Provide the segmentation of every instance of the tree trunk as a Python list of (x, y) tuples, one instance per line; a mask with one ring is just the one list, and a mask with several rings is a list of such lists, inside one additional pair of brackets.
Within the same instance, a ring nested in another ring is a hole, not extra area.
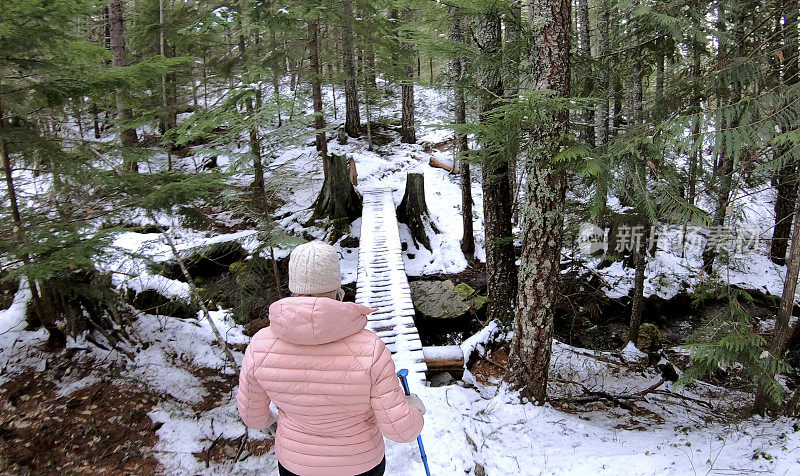
[(797, 163), (788, 156), (792, 153), (784, 150), (776, 152), (778, 155), (785, 154), (786, 164), (780, 168), (773, 181), (777, 194), (774, 206), (775, 217), (772, 240), (770, 244), (770, 260), (777, 265), (785, 265), (790, 232), (792, 227), (792, 222), (798, 185)]
[[(800, 269), (800, 213), (795, 209), (791, 247), (786, 265), (787, 269), (783, 291), (774, 329), (769, 348), (772, 359), (782, 359), (786, 351), (787, 345), (791, 336), (790, 320), (794, 306)], [(763, 414), (769, 404), (767, 397), (763, 392), (759, 391), (756, 396), (755, 409), (757, 413)]]
[(364, 66), (363, 70), (364, 80), (365, 107), (366, 117), (366, 130), (368, 150), (373, 150), (372, 127), (372, 105), (371, 94), (375, 89), (375, 74), (374, 49), (371, 41), (368, 41), (364, 54)]
[[(635, 271), (630, 322), (627, 339), (635, 344), (638, 340), (639, 330), (641, 323), (644, 304), (644, 289), (645, 273), (647, 262), (647, 244), (650, 234), (646, 232), (641, 243), (634, 243), (633, 255)], [(643, 106), (642, 65), (640, 60), (635, 60), (632, 69), (630, 100), (632, 109), (631, 118), (631, 125), (644, 125)], [(642, 176), (646, 176), (647, 172), (642, 164), (646, 157), (644, 149), (640, 149), (641, 159), (635, 163), (636, 173)], [(645, 229), (647, 229), (647, 219), (642, 219)], [(633, 0), (634, 7), (639, 4), (639, 0)], [(632, 37), (636, 32), (632, 30)], [(636, 28), (633, 24), (631, 28)]]
[[(777, 155), (784, 161), (784, 165), (779, 170), (774, 181), (777, 191), (777, 195), (774, 207), (775, 215), (775, 222), (770, 250), (770, 258), (775, 264), (783, 265), (786, 261), (786, 253), (798, 188), (798, 166), (791, 147), (784, 147), (777, 150)], [(800, 71), (800, 64), (797, 59), (800, 51), (800, 34), (798, 30), (798, 17), (800, 13), (797, 0), (784, 0), (783, 47), (784, 69), (783, 74), (784, 88), (789, 88), (797, 84)]]
[[(692, 126), (692, 151), (689, 159), (688, 182), (688, 189), (687, 198), (690, 204), (694, 205), (696, 200), (696, 190), (698, 170), (702, 145), (702, 141), (700, 136), (701, 130), (701, 126), (702, 110), (697, 110), (694, 115)], [(692, 72), (695, 94), (695, 100), (698, 105), (701, 103), (701, 91), (699, 82), (701, 77), (701, 51), (699, 47), (695, 47), (693, 51), (693, 59)]]
[(100, 139), (101, 137), (100, 125), (98, 113), (98, 107), (96, 103), (91, 103), (91, 109), (93, 125), (94, 139)]
[[(251, 185), (258, 193), (263, 194), (265, 185), (262, 161), (261, 146), (260, 138), (257, 125), (253, 122), (254, 112), (253, 99), (247, 98), (245, 101), (246, 110), (248, 114), (248, 119), (252, 122), (248, 126), (248, 139), (253, 160), (254, 181)], [(247, 67), (247, 47), (244, 34), (242, 32), (242, 25), (240, 19), (237, 27), (239, 31), (238, 39), (239, 57), (240, 62), (243, 69)], [(255, 102), (260, 104), (260, 88), (256, 92)], [(241, 18), (241, 1), (238, 5), (240, 8), (240, 14), (239, 18)], [(243, 77), (241, 82), (245, 83)]]
[[(521, 6), (518, 1), (514, 0), (506, 17), (504, 30), (506, 35), (505, 42), (505, 54), (508, 70), (505, 76), (504, 87), (504, 98), (511, 99), (519, 94), (519, 68), (521, 55), (519, 42), (521, 35), (522, 25)], [(517, 192), (517, 165), (520, 143), (520, 139), (516, 130), (510, 129), (506, 142), (508, 170), (508, 179), (512, 208), (511, 218), (513, 223), (519, 223), (519, 212)]]
[(401, 106), (402, 110), (400, 134), (402, 143), (416, 143), (415, 124), (414, 86), (414, 73), (412, 67), (407, 65), (405, 69), (408, 77), (403, 81), (401, 88)]
[(308, 23), (310, 69), (311, 67), (310, 77), (313, 107), (315, 116), (315, 122), (316, 136), (315, 140), (317, 150), (320, 154), (322, 159), (324, 176), (327, 176), (327, 141), (326, 134), (324, 130), (326, 126), (324, 115), (322, 93), (321, 89), (322, 71), (319, 55), (318, 39), (319, 25), (318, 20), (314, 19)]
[[(579, 50), (585, 61), (589, 62), (592, 58), (591, 43), (591, 29), (589, 11), (589, 0), (577, 0), (577, 4), (579, 28), (578, 29), (580, 46)], [(595, 118), (595, 114), (591, 109), (587, 109), (582, 112), (583, 120), (586, 124), (585, 135), (586, 133), (586, 142), (593, 147), (596, 141), (594, 124)], [(593, 81), (589, 81), (587, 90), (588, 94), (592, 94)]]
[[(275, 65), (273, 66), (272, 83), (275, 103), (277, 110), (277, 126), (278, 128), (282, 127), (282, 103), (280, 91), (280, 86), (281, 76), (279, 71), (285, 71), (284, 59), (282, 55), (278, 55), (275, 61)], [(272, 29), (270, 33), (270, 41), (274, 48), (278, 48), (278, 40), (274, 29)]]
[(328, 157), (328, 173), (324, 180), (320, 194), (313, 205), (314, 211), (311, 218), (306, 225), (307, 226), (320, 219), (328, 221), (327, 225), (334, 229), (334, 236), (344, 232), (352, 221), (361, 216), (362, 210), (362, 199), (352, 185), (348, 171), (348, 162), (345, 156), (330, 155)]
[(359, 106), (356, 79), (356, 70), (354, 44), (354, 35), (351, 22), (355, 21), (353, 10), (354, 0), (342, 0), (343, 4), (343, 14), (345, 21), (342, 30), (342, 42), (343, 58), (345, 77), (345, 94), (346, 108), (345, 131), (349, 137), (359, 137), (361, 128)]
[[(416, 60), (417, 64), (416, 73), (416, 77), (420, 78), (420, 65), (418, 51), (414, 47), (398, 44), (395, 46), (404, 48), (403, 60), (406, 76), (401, 82), (401, 123), (400, 132), (401, 142), (406, 143), (416, 143), (414, 82), (415, 72), (413, 66), (412, 61)], [(410, 14), (407, 9), (404, 13), (406, 23), (411, 20)], [(411, 40), (407, 36), (406, 40)]]
[[(727, 141), (725, 135), (727, 129), (735, 129), (739, 125), (734, 121), (728, 122), (724, 116), (724, 111), (719, 112), (719, 126), (717, 134), (718, 150), (717, 166), (715, 170), (716, 179), (720, 182), (711, 181), (713, 189), (716, 193), (716, 206), (710, 229), (715, 230), (724, 225), (733, 185), (734, 161), (734, 151), (728, 151), (726, 145)], [(704, 272), (710, 275), (713, 270), (713, 264), (717, 254), (715, 247), (710, 246), (712, 242), (708, 241), (702, 254)], [(744, 34), (743, 30), (744, 12), (738, 11), (734, 25), (733, 49), (740, 49)], [(736, 105), (741, 99), (742, 87), (739, 82), (735, 81), (731, 84), (730, 105)], [(721, 0), (717, 2), (720, 21), (724, 23), (726, 19), (725, 5)], [(725, 60), (728, 48), (721, 44), (718, 54), (721, 62)]]
[(664, 91), (665, 79), (665, 63), (666, 59), (664, 54), (660, 54), (657, 61), (656, 82), (656, 100), (659, 105), (663, 104)]
[[(124, 31), (124, 13), (122, 0), (109, 0), (109, 16), (108, 20), (110, 47), (113, 54), (112, 67), (122, 67), (126, 66)], [(123, 91), (117, 91), (116, 96), (117, 112), (120, 123), (119, 127), (121, 143), (123, 150), (123, 165), (126, 170), (137, 172), (139, 167), (136, 161), (125, 157), (128, 153), (123, 149), (137, 146), (138, 140), (136, 130), (128, 124), (132, 119), (132, 112), (125, 104), (125, 95)]]
[[(607, 56), (610, 48), (610, 8), (608, 0), (598, 0), (597, 5), (597, 57), (596, 78), (594, 94), (598, 99), (594, 115), (594, 145), (602, 149), (608, 146), (610, 135), (610, 99), (613, 93), (613, 86), (611, 82)], [(607, 198), (608, 194), (607, 185), (609, 177), (603, 176), (598, 177), (595, 183), (595, 196), (594, 200), (597, 208), (595, 221), (599, 227), (605, 228), (607, 209)]]
[[(253, 155), (254, 175), (254, 180), (251, 186), (258, 192), (262, 194), (265, 192), (265, 182), (262, 162), (261, 145), (260, 139), (257, 127), (253, 125), (254, 126), (249, 127), (249, 141), (252, 157)], [(253, 110), (248, 99), (247, 104), (248, 111), (252, 116)]]
[[(460, 162), (460, 177), (463, 232), (461, 243), (461, 249), (468, 261), (474, 260), (475, 248), (473, 220), (473, 201), (471, 193), (471, 176), (470, 165), (466, 156), (468, 149), (468, 137), (463, 131), (456, 131), (454, 139), (454, 166), (457, 160)], [(465, 65), (461, 58), (461, 53), (457, 52), (450, 62), (452, 87), (454, 91), (454, 125), (466, 124), (466, 104), (464, 83)], [(450, 7), (451, 24), (450, 41), (459, 44), (464, 42), (464, 20), (463, 16), (456, 7)]]
[[(522, 251), (511, 361), (514, 381), (522, 388), (522, 395), (541, 403), (545, 402), (547, 395), (548, 370), (551, 356), (554, 313), (553, 309), (559, 285), (566, 187), (566, 174), (549, 161), (560, 150), (561, 140), (568, 130), (569, 116), (567, 111), (549, 113), (547, 120), (534, 134), (535, 146), (526, 159), (527, 173), (522, 239)], [(570, 44), (571, 16), (569, 0), (529, 0), (529, 17), (533, 19), (530, 57), (533, 65), (531, 83), (540, 88), (554, 90), (559, 97), (570, 97)]]
[[(24, 228), (19, 209), (17, 196), (13, 176), (13, 168), (6, 138), (0, 135), (0, 157), (2, 163), (11, 210), (12, 218), (14, 224), (13, 235), (21, 249), (24, 244)], [(57, 326), (53, 317), (48, 315), (43, 307), (38, 290), (34, 281), (27, 279), (29, 289), (35, 306), (33, 314), (48, 332), (48, 343), (56, 347), (63, 347), (66, 342), (66, 336)], [(2, 105), (0, 102), (0, 133), (5, 127)], [(25, 265), (29, 265), (31, 261), (27, 253), (20, 252), (21, 259)]]
[[(165, 134), (172, 127), (171, 120), (172, 114), (169, 112), (167, 94), (167, 81), (166, 74), (162, 74), (161, 77), (162, 115), (166, 117), (162, 118), (163, 124), (163, 130), (162, 134)], [(164, 18), (164, 0), (159, 0), (159, 52), (161, 56), (165, 56)], [(167, 146), (167, 169), (172, 170), (172, 148)]]
[[(516, 283), (516, 272), (511, 221), (511, 197), (508, 179), (508, 169), (507, 156), (493, 139), (481, 138), (483, 169), (484, 221), (487, 287), (489, 301), (487, 313), (490, 318), (498, 319), (502, 322), (509, 322), (513, 318)], [(490, 9), (476, 20), (474, 30), (474, 39), (482, 57), (480, 62), (481, 66), (478, 72), (478, 89), (480, 97), (480, 120), (484, 123), (503, 95), (502, 72), (496, 66), (496, 60), (502, 52), (501, 21), (498, 9)]]
[(601, 147), (607, 145), (609, 138), (609, 113), (610, 81), (608, 68), (606, 65), (607, 60), (604, 56), (609, 53), (610, 44), (609, 31), (609, 9), (608, 0), (599, 0), (598, 4), (597, 25), (597, 34), (598, 40), (597, 55), (600, 60), (600, 64), (597, 72), (596, 95), (599, 99), (595, 113), (595, 122), (596, 144)]
[(376, 63), (375, 58), (374, 45), (370, 41), (366, 47), (365, 55), (366, 71), (367, 73), (366, 86), (370, 87), (373, 90), (377, 90), (377, 85), (375, 72), (376, 70)]
[[(404, 195), (402, 200), (397, 210), (397, 216), (398, 222), (406, 224), (409, 228), (415, 247), (419, 248), (420, 244), (432, 251), (425, 224), (430, 221), (429, 214), (425, 199), (424, 180), (424, 175), (421, 173), (408, 173)], [(434, 232), (438, 233), (437, 229), (433, 223), (430, 223)]]

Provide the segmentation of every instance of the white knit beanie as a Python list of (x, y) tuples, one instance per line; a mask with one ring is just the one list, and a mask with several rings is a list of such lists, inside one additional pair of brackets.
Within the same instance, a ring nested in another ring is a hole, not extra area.
[(331, 292), (337, 290), (341, 287), (341, 274), (338, 254), (332, 246), (321, 241), (313, 241), (297, 246), (291, 253), (289, 263), (289, 288), (292, 293), (307, 295)]

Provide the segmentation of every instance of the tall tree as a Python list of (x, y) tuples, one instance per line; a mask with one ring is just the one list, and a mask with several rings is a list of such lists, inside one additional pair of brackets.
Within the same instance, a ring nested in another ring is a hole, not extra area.
[[(614, 84), (611, 80), (610, 67), (610, 49), (611, 45), (610, 36), (610, 9), (609, 0), (597, 0), (597, 54), (595, 70), (597, 79), (594, 85), (594, 96), (598, 98), (595, 111), (594, 122), (594, 144), (600, 149), (600, 153), (604, 154), (610, 138), (610, 100), (613, 95)], [(596, 211), (596, 221), (600, 227), (605, 227), (605, 218), (607, 205), (608, 185), (608, 177), (599, 176), (595, 186), (595, 195), (594, 199)]]
[[(504, 97), (510, 100), (519, 95), (520, 75), (519, 66), (522, 47), (522, 24), (521, 5), (518, 0), (512, 0), (504, 17), (505, 42), (504, 47), (505, 64), (508, 68), (504, 78)], [(517, 129), (510, 128), (506, 143), (509, 183), (509, 189), (511, 194), (512, 214), (512, 223), (518, 222), (519, 213), (517, 190), (518, 190), (517, 181), (518, 157), (520, 146), (520, 140)]]
[(318, 40), (319, 32), (319, 22), (316, 17), (308, 21), (309, 58), (311, 71), (310, 76), (313, 108), (315, 116), (315, 123), (316, 134), (315, 139), (316, 147), (322, 158), (324, 175), (327, 175), (327, 142), (325, 130), (326, 125), (324, 115), (321, 85), (322, 77), (322, 71), (319, 53), (319, 44)]
[(356, 20), (354, 13), (354, 0), (342, 0), (343, 9), (342, 42), (343, 61), (345, 77), (345, 97), (346, 107), (345, 132), (351, 137), (360, 137), (361, 126), (357, 85), (357, 72), (355, 58), (355, 50), (353, 24)]
[[(724, 64), (729, 61), (729, 55), (740, 56), (745, 33), (745, 6), (738, 2), (729, 3), (719, 0), (717, 4), (717, 14), (721, 25), (726, 28), (730, 12), (734, 20), (732, 25), (733, 33), (731, 38), (725, 30), (720, 31), (717, 55), (719, 68), (724, 69), (726, 74), (722, 74), (720, 90), (730, 92), (727, 96), (723, 95), (717, 100), (719, 104), (715, 166), (711, 181), (711, 187), (715, 196), (715, 208), (711, 224), (712, 231), (722, 227), (728, 214), (731, 195), (733, 190), (735, 162), (741, 151), (729, 148), (727, 135), (738, 127), (737, 113), (742, 97), (743, 84), (741, 78), (729, 67), (725, 68)], [(711, 275), (718, 250), (712, 240), (708, 240), (702, 255), (704, 272)]]
[[(124, 13), (123, 0), (109, 0), (108, 18), (109, 40), (112, 53), (112, 66), (117, 68), (126, 66), (126, 52), (124, 32)], [(120, 137), (126, 169), (134, 172), (138, 171), (138, 164), (135, 160), (128, 158), (129, 154), (125, 149), (134, 147), (139, 143), (135, 127), (130, 125), (133, 116), (131, 110), (126, 104), (124, 91), (117, 90), (116, 101), (119, 124)]]
[[(459, 159), (463, 232), (461, 243), (461, 249), (468, 261), (474, 259), (475, 247), (473, 223), (473, 203), (470, 165), (467, 154), (469, 148), (467, 134), (463, 131), (456, 130), (454, 140), (454, 160)], [(450, 7), (450, 39), (454, 45), (454, 52), (450, 64), (451, 83), (454, 91), (454, 124), (459, 125), (466, 124), (465, 66), (460, 48), (464, 42), (465, 18), (457, 7)]]
[[(566, 174), (551, 161), (559, 151), (564, 136), (568, 129), (569, 115), (567, 110), (553, 108), (543, 113), (544, 120), (532, 131), (534, 147), (525, 160), (526, 177), (521, 261), (511, 360), (514, 378), (526, 396), (542, 404), (546, 399), (549, 366), (552, 350), (554, 308), (559, 282), (566, 186)], [(540, 89), (554, 91), (558, 97), (570, 96), (570, 67), (571, 5), (569, 0), (528, 0), (528, 6), (532, 32), (530, 58), (531, 70), (531, 83)]]
[[(416, 49), (411, 47), (409, 42), (404, 55), (404, 67), (406, 76), (401, 83), (401, 125), (400, 132), (401, 142), (408, 143), (416, 143), (415, 118), (414, 78), (414, 70), (410, 60), (416, 57), (418, 60)], [(406, 10), (406, 16), (411, 16), (410, 11)], [(410, 41), (407, 37), (405, 41)]]
[[(783, 359), (792, 331), (790, 323), (794, 307), (800, 269), (800, 213), (796, 209), (794, 215), (794, 226), (791, 247), (786, 267), (786, 272), (783, 291), (775, 325), (769, 347), (770, 359)], [(754, 405), (754, 410), (758, 413), (763, 414), (771, 402), (762, 385), (758, 391)], [(773, 405), (773, 410), (777, 409)]]
[[(589, 71), (591, 71), (592, 53), (591, 28), (589, 10), (589, 0), (576, 0), (577, 11), (578, 33), (579, 46), (578, 50), (584, 61), (589, 64)], [(593, 146), (595, 142), (594, 114), (592, 110), (587, 109), (582, 112), (585, 125), (585, 138), (587, 143)], [(586, 90), (590, 92), (594, 85), (592, 79), (593, 75), (589, 74), (586, 83)]]
[[(791, 147), (778, 148), (776, 152), (783, 164), (777, 173), (774, 180), (777, 194), (774, 206), (775, 216), (773, 234), (770, 250), (770, 259), (775, 263), (781, 265), (786, 264), (786, 254), (797, 193), (798, 185), (798, 164), (794, 152)], [(798, 58), (800, 51), (800, 31), (798, 27), (798, 17), (800, 13), (797, 0), (783, 0), (783, 24), (780, 32), (783, 39), (783, 86), (789, 88), (800, 83), (800, 62)]]
[[(516, 271), (511, 220), (511, 196), (508, 175), (508, 161), (501, 138), (488, 134), (481, 138), (482, 179), (487, 286), (489, 300), (488, 315), (508, 323), (513, 318), (516, 286)], [(498, 106), (503, 94), (502, 72), (497, 63), (502, 53), (501, 18), (499, 7), (495, 4), (484, 6), (484, 10), (479, 14), (474, 26), (474, 41), (480, 53), (481, 59), (477, 78), (479, 94), (481, 122), (487, 122), (494, 109)]]

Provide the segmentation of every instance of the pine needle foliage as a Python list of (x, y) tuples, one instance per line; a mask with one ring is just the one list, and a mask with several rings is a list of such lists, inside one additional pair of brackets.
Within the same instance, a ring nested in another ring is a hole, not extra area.
[(784, 360), (771, 356), (768, 351), (768, 343), (757, 331), (758, 322), (745, 309), (754, 302), (749, 293), (743, 290), (713, 284), (701, 287), (696, 293), (695, 306), (708, 302), (719, 302), (723, 304), (722, 309), (712, 314), (691, 336), (686, 346), (691, 351), (690, 365), (677, 382), (680, 387), (709, 376), (720, 369), (742, 367), (746, 377), (753, 386), (762, 390), (771, 402), (779, 405), (786, 396), (785, 389), (774, 375), (789, 372), (790, 367)]

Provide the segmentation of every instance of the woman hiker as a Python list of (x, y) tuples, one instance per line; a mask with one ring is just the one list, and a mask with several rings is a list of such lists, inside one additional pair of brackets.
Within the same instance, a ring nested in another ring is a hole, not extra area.
[(412, 442), (423, 429), (424, 405), (416, 395), (406, 396), (401, 388), (389, 350), (376, 334), (366, 329), (367, 315), (375, 310), (359, 304), (344, 302), (338, 255), (333, 247), (318, 240), (298, 246), (289, 257), (289, 287), (294, 296), (274, 302), (269, 309), (270, 326), (256, 332), (246, 350), (240, 373), (237, 403), (242, 419), (249, 428), (267, 429), (275, 419), (269, 407), (272, 401), (279, 410), (275, 449), (280, 475), (317, 476), (384, 475), (385, 451), (383, 437), (399, 442)]

